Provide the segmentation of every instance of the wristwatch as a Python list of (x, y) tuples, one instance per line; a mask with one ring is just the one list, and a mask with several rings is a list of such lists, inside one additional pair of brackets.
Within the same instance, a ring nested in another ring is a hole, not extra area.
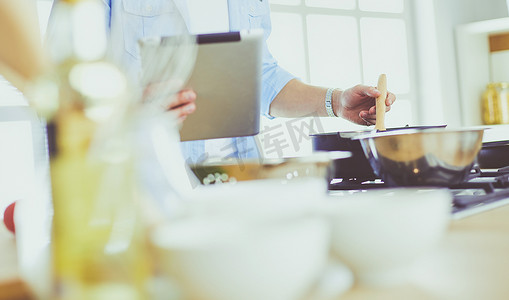
[(333, 92), (338, 88), (329, 88), (327, 91), (325, 99), (325, 105), (326, 111), (329, 117), (339, 117), (334, 113), (333, 109), (332, 104), (332, 98)]

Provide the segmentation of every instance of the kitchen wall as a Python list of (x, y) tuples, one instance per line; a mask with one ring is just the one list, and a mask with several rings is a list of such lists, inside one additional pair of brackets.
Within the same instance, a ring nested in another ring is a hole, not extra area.
[(459, 126), (463, 124), (460, 111), (461, 101), (459, 93), (455, 38), (454, 31), (457, 25), (473, 22), (508, 17), (508, 12), (506, 0), (440, 0), (426, 1), (414, 0), (414, 15), (416, 22), (415, 34), (417, 42), (417, 64), (419, 71), (420, 116), (422, 123), (444, 123), (450, 126)]

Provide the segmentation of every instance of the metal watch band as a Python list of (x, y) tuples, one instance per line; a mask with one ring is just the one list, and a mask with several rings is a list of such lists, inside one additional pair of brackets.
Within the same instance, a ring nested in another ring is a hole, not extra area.
[(326, 111), (329, 117), (337, 117), (337, 116), (334, 112), (332, 106), (332, 98), (333, 92), (337, 89), (335, 88), (329, 88), (327, 91), (325, 99), (325, 105)]

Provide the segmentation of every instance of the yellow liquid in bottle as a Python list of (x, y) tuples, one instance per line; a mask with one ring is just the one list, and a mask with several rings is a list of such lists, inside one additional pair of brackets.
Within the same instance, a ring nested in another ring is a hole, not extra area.
[(491, 125), (500, 123), (499, 108), (497, 92), (494, 84), (488, 84), (486, 89), (483, 93), (482, 98), (482, 117), (484, 125)]
[[(103, 113), (108, 110), (108, 97), (93, 98), (94, 95), (84, 95), (79, 86), (71, 82), (74, 69), (87, 67), (89, 71), (97, 66), (104, 72), (104, 64), (95, 62), (87, 64), (70, 62), (62, 65), (59, 85), (61, 105), (49, 127), (49, 132), (53, 139), (55, 150), (52, 154), (50, 162), (54, 211), (53, 228), (53, 242), (54, 290), (56, 299), (146, 299), (146, 284), (150, 274), (150, 265), (136, 205), (136, 191), (134, 181), (133, 159), (129, 151), (130, 147), (126, 133), (118, 130), (107, 139), (117, 147), (99, 147), (99, 154), (91, 155), (90, 151), (97, 133), (101, 128), (98, 121), (87, 115), (86, 105), (91, 103)], [(93, 81), (85, 80), (88, 90), (94, 90), (90, 85)], [(110, 77), (117, 77), (120, 73), (111, 73)], [(109, 68), (110, 72), (116, 72), (114, 68)]]
[(55, 69), (40, 80), (32, 104), (48, 122), (48, 142), (50, 150), (50, 168), (54, 214), (52, 230), (52, 264), (53, 294), (51, 299), (68, 299), (72, 300), (89, 299), (148, 299), (146, 287), (152, 268), (147, 251), (143, 228), (138, 213), (133, 156), (127, 128), (126, 114), (122, 115), (130, 100), (126, 77), (118, 68), (104, 59), (106, 45), (103, 3), (99, 0), (58, 1), (53, 11), (57, 34), (53, 35), (52, 51), (56, 65)]

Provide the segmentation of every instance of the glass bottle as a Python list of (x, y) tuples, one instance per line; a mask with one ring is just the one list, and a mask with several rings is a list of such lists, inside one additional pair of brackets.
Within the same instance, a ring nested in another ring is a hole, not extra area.
[(482, 95), (482, 120), (485, 125), (491, 125), (500, 123), (500, 118), (498, 114), (499, 109), (498, 106), (498, 102), (497, 91), (495, 87), (495, 83), (489, 83), (486, 88)]
[(502, 124), (509, 124), (509, 82), (498, 82), (488, 84), (482, 96), (482, 115), (483, 123), (487, 125)]
[(498, 110), (496, 110), (496, 115), (498, 115), (498, 120), (497, 124), (509, 124), (509, 83), (507, 82), (500, 82), (495, 84), (495, 86), (497, 93)]
[(107, 45), (103, 7), (99, 0), (60, 0), (54, 8), (49, 43), (49, 48), (55, 67), (51, 73), (38, 80), (31, 103), (47, 121), (53, 206), (54, 212), (52, 230), (52, 264), (53, 284), (51, 299), (147, 299), (146, 286), (150, 275), (151, 267), (140, 219), (138, 214), (132, 145), (129, 128), (128, 111), (130, 93), (125, 75), (116, 66), (105, 59)]

